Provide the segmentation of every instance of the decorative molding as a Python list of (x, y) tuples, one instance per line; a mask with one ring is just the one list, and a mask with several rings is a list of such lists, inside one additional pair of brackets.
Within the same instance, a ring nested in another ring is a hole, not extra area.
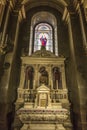
[(7, 53), (12, 51), (13, 49), (13, 44), (4, 44), (0, 46), (0, 55), (2, 55), (7, 54)]
[(57, 56), (56, 56), (52, 53), (51, 52), (46, 50), (47, 49), (41, 49), (43, 50), (39, 50), (32, 54), (31, 56), (34, 57), (59, 57)]
[(31, 110), (24, 108), (22, 108), (18, 110), (17, 114), (22, 122), (25, 123), (27, 123), (29, 121), (55, 121), (53, 122), (57, 121), (61, 123), (62, 123), (68, 119), (68, 116), (70, 116), (70, 114), (68, 110), (64, 109), (63, 108), (58, 110), (59, 109), (54, 110), (50, 109), (45, 110), (47, 109), (36, 109), (32, 110), (31, 108)]
[(68, 12), (67, 7), (65, 7), (64, 12), (62, 18), (62, 20), (66, 20), (66, 19)]

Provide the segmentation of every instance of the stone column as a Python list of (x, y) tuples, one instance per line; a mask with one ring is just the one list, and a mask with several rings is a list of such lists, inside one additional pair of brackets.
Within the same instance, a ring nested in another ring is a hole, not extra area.
[(24, 97), (23, 98), (24, 94), (24, 86), (25, 76), (25, 72), (24, 71), (25, 69), (23, 64), (21, 67), (20, 82), (19, 87), (17, 92), (18, 96), (17, 101), (15, 102), (20, 102), (20, 103), (24, 101), (23, 99)]
[(79, 16), (81, 29), (83, 42), (83, 45), (86, 51), (87, 51), (87, 39), (84, 25), (83, 18), (82, 14), (81, 7), (80, 3), (77, 4), (77, 9)]
[(2, 22), (2, 21), (5, 8), (6, 1), (0, 1), (1, 2), (0, 5), (0, 10), (1, 8), (0, 13), (0, 27)]
[(34, 72), (34, 79), (33, 83), (34, 81), (33, 89), (37, 89), (35, 88), (38, 87), (38, 65), (35, 65)]
[[(79, 72), (77, 68), (78, 66), (77, 62), (78, 64), (77, 58), (75, 44), (77, 44), (75, 40), (75, 35), (77, 35), (73, 33), (74, 29), (74, 25), (73, 23), (75, 22), (73, 18), (77, 15), (76, 14), (72, 12), (69, 12), (66, 8), (66, 14), (67, 14), (65, 19), (66, 19), (68, 26), (69, 38), (70, 46), (71, 56), (70, 54), (71, 61), (70, 59), (71, 65), (70, 67), (72, 70), (71, 69), (72, 75), (70, 73), (71, 79), (72, 95), (73, 111), (75, 116), (76, 114), (77, 118), (74, 116), (74, 118), (75, 122), (73, 122), (77, 125), (76, 126), (75, 125), (76, 129), (82, 129), (83, 126), (82, 125), (83, 120), (81, 114), (81, 104), (83, 103), (82, 98), (83, 100), (82, 96), (84, 87), (82, 81), (82, 79)], [(78, 121), (77, 119), (78, 117)]]
[(48, 66), (48, 72), (49, 82), (48, 86), (49, 84), (50, 88), (51, 90), (53, 85), (52, 82), (52, 76), (51, 69), (51, 65)]
[(33, 33), (33, 29), (31, 25), (30, 35), (30, 39), (29, 43), (30, 41), (29, 46), (29, 55), (33, 54), (32, 53), (32, 41)]
[[(14, 43), (14, 47), (13, 52), (7, 54), (5, 58), (5, 63), (9, 63), (10, 65), (6, 75), (7, 75), (8, 78), (3, 79), (2, 77), (2, 79), (6, 81), (7, 87), (8, 88), (10, 81), (10, 79), (11, 81), (13, 76), (14, 78), (14, 74), (12, 75), (11, 71), (13, 68), (13, 71), (14, 71), (14, 68), (13, 67), (15, 63), (14, 59), (15, 59), (16, 52), (17, 46), (18, 34), (19, 30), (20, 18), (20, 10), (16, 15), (14, 19), (16, 19), (16, 24), (13, 25), (15, 25), (15, 29), (13, 33), (13, 38), (12, 36)], [(12, 72), (14, 73), (15, 73), (15, 72)], [(14, 21), (15, 23), (15, 20)], [(12, 88), (11, 87), (11, 89), (12, 89)]]
[(6, 34), (8, 23), (10, 13), (11, 9), (12, 7), (13, 9), (12, 5), (12, 1), (9, 1), (7, 4), (8, 8), (7, 6), (6, 18), (5, 16), (5, 22), (2, 34), (1, 45), (2, 47), (4, 43), (5, 45), (5, 42), (7, 38), (6, 39)]
[[(7, 106), (4, 108), (8, 108), (6, 110), (2, 109), (1, 113), (5, 113), (4, 120), (3, 118), (3, 114), (0, 120), (2, 120), (2, 124), (3, 124), (1, 129), (5, 130), (9, 129), (7, 127), (7, 116), (8, 112), (11, 112), (12, 110), (10, 106), (9, 108), (9, 102), (11, 107), (12, 104), (11, 103), (15, 100), (16, 96), (16, 90), (15, 92), (16, 86), (16, 84), (14, 79), (15, 69), (15, 65), (13, 64), (17, 64), (15, 59), (17, 47), (17, 43), (19, 30), (19, 26), (22, 19), (23, 14), (22, 16), (21, 12), (22, 14), (21, 10), (22, 9), (18, 10), (14, 17), (15, 25), (14, 23), (15, 29), (15, 31), (13, 28), (13, 34), (12, 32), (13, 36), (12, 39), (14, 42), (14, 47), (12, 52), (8, 53), (5, 57), (4, 63), (8, 63), (9, 64), (8, 69), (4, 70), (3, 76), (1, 80), (0, 87), (1, 85), (0, 96), (2, 93), (2, 96), (0, 98), (0, 102), (4, 103), (2, 104), (6, 103)], [(7, 26), (9, 15), (10, 8), (9, 6), (7, 13), (5, 26), (3, 32), (3, 40), (1, 41), (4, 41), (4, 39), (6, 32)]]
[(56, 88), (58, 91), (59, 87), (58, 80), (56, 80)]
[[(9, 79), (8, 74), (7, 74), (9, 69), (9, 65), (8, 64), (8, 69), (4, 69), (4, 73), (2, 79), (0, 81), (0, 109), (1, 107), (0, 112), (1, 112), (0, 119), (0, 129), (7, 130), (7, 126), (8, 127), (7, 125), (7, 120), (8, 122), (7, 117), (7, 115), (9, 103), (7, 103), (7, 93), (8, 85), (7, 80)], [(5, 6), (7, 6), (7, 10), (5, 20), (3, 29), (2, 34), (0, 41), (0, 53), (1, 51), (1, 45), (2, 47), (5, 42), (5, 38), (8, 24), (10, 12), (12, 7), (12, 5), (11, 1), (6, 3), (5, 1), (2, 1), (4, 5), (2, 6), (4, 6), (2, 14), (3, 12), (4, 14), (4, 10)], [(1, 54), (0, 57), (1, 59)], [(7, 4), (9, 5), (6, 5)]]
[(51, 90), (53, 90), (53, 81), (52, 74), (53, 76), (52, 69), (52, 64), (50, 67), (50, 78), (51, 86)]
[[(5, 15), (4, 18), (3, 24), (2, 31), (0, 35), (0, 61), (2, 58), (2, 54), (3, 56), (6, 52), (6, 49), (5, 49), (7, 46), (8, 34), (5, 33), (7, 33), (7, 29), (9, 20), (9, 18), (11, 11), (12, 10), (14, 5), (13, 5), (12, 1), (6, 1), (8, 2), (4, 1), (3, 0), (4, 5), (3, 6), (3, 12), (1, 13), (4, 13), (5, 5), (6, 7), (6, 9), (5, 13), (7, 13), (3, 15)], [(1, 17), (2, 17), (2, 16), (1, 15)]]
[(65, 71), (64, 64), (61, 65), (61, 70), (62, 82), (62, 88), (65, 89), (66, 89), (66, 82), (65, 75)]
[(21, 70), (20, 79), (20, 83), (19, 88), (24, 89), (24, 85), (25, 75), (25, 68), (23, 64), (22, 63)]
[(38, 88), (40, 85), (40, 81), (39, 83), (41, 72), (40, 74), (39, 70), (41, 66), (38, 64), (37, 71), (37, 82)]

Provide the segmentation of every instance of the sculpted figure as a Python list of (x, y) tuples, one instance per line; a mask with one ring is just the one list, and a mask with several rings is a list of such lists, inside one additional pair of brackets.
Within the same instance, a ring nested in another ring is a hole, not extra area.
[(40, 79), (39, 80), (40, 84), (43, 84), (48, 85), (48, 74), (45, 68), (46, 67), (42, 67), (42, 69), (41, 67), (39, 71), (40, 73)]
[(33, 72), (33, 68), (30, 66), (28, 66), (25, 71), (25, 87), (28, 88), (32, 89), (33, 87), (33, 76), (34, 78)]
[(59, 88), (60, 80), (60, 74), (59, 69), (60, 68), (57, 67), (53, 68), (53, 85), (55, 89), (58, 89)]

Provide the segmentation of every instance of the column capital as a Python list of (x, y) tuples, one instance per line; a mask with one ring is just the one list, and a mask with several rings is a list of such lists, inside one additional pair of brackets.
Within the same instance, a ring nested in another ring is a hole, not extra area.
[(5, 5), (6, 4), (6, 0), (0, 0), (0, 4)]
[(66, 19), (68, 12), (67, 7), (65, 7), (62, 18), (62, 20), (66, 20)]
[(22, 5), (20, 10), (19, 11), (19, 16), (20, 16), (19, 20), (22, 21), (24, 19), (26, 19), (26, 14), (24, 5)]
[(13, 9), (15, 5), (15, 2), (12, 0), (10, 0), (9, 3), (10, 8)]
[(67, 8), (68, 7), (65, 7), (62, 19), (64, 21), (67, 23), (68, 23), (68, 21), (70, 14)]
[(72, 16), (74, 17), (74, 16), (76, 12), (75, 12), (73, 7), (65, 7), (62, 18), (62, 20), (66, 22), (67, 24), (71, 15)]
[(77, 2), (75, 6), (76, 11), (81, 12), (79, 11), (80, 9), (80, 4), (81, 6), (80, 2)]
[(24, 19), (26, 19), (26, 14), (24, 5), (22, 5), (18, 6), (18, 7), (13, 10), (15, 11), (13, 11), (15, 16), (19, 16), (19, 22), (20, 22)]

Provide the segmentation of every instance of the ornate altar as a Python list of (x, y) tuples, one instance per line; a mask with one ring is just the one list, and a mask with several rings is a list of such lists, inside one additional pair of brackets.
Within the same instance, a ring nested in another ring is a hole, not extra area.
[[(20, 84), (18, 90), (18, 97), (16, 103), (16, 107), (17, 111), (16, 113), (15, 120), (14, 124), (15, 130), (18, 130), (17, 120), (21, 121), (23, 125), (20, 128), (20, 129), (21, 130), (67, 130), (72, 130), (72, 126), (70, 118), (70, 104), (68, 98), (68, 91), (66, 86), (65, 73), (65, 69), (64, 64), (65, 58), (56, 56), (52, 53), (43, 49), (45, 50), (40, 50), (35, 52), (34, 55), (21, 57), (22, 63), (21, 67), (21, 71)], [(20, 122), (19, 125), (20, 126)]]

